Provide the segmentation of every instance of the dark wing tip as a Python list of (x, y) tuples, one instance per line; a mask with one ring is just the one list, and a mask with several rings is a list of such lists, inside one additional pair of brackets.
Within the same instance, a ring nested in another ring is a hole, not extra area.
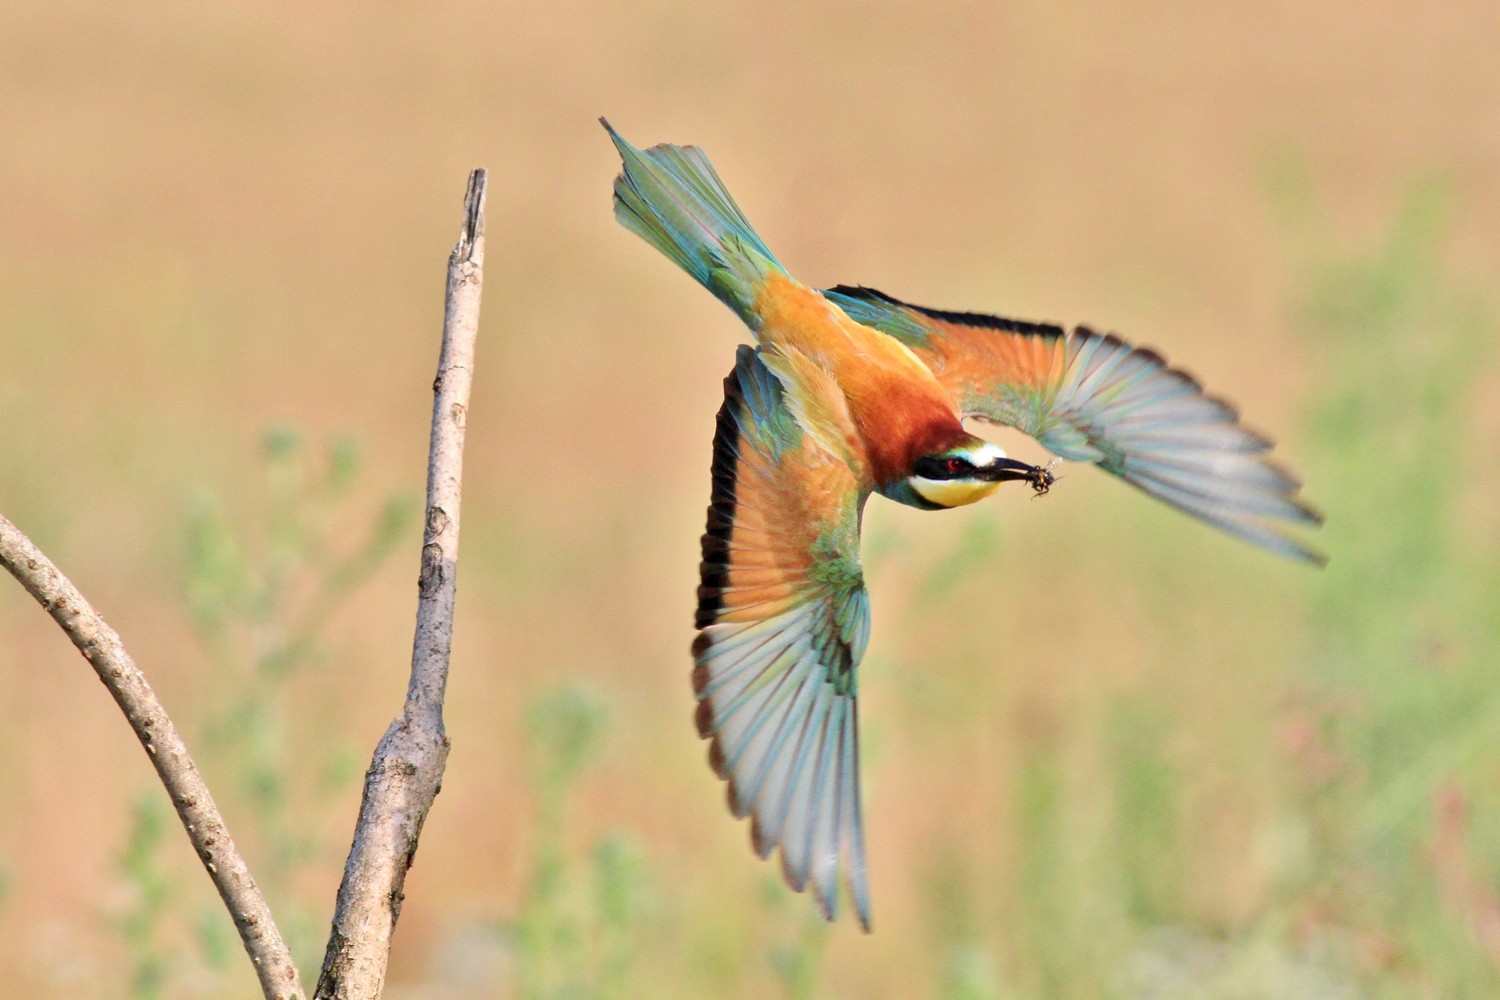
[[(809, 871), (798, 872), (792, 866), (785, 848), (779, 855), (779, 866), (783, 879), (787, 885), (795, 891), (801, 893), (807, 889), (809, 878)], [(821, 915), (827, 920), (833, 919), (820, 894), (812, 893)]]
[[(751, 839), (752, 849), (761, 860), (767, 859), (776, 846), (776, 842), (767, 836), (762, 827), (759, 814), (751, 815)], [(743, 817), (749, 810), (740, 808), (741, 804), (736, 796), (733, 781), (730, 786), (731, 802), (731, 807), (737, 817)]]
[(701, 662), (712, 644), (712, 641), (707, 634), (700, 632), (694, 639), (691, 645), (691, 653), (697, 665), (694, 672), (695, 679), (701, 669), (706, 677), (707, 673), (702, 666)]
[[(698, 702), (694, 715), (697, 731), (700, 738), (707, 739), (714, 737), (714, 713), (710, 699), (704, 698)], [(711, 753), (719, 747), (716, 739)], [(719, 758), (722, 762), (722, 752)]]
[[(740, 443), (740, 431), (736, 413), (745, 403), (738, 374), (742, 357), (737, 354), (737, 365), (724, 380), (724, 400), (716, 417), (711, 468), (712, 489), (705, 534), (701, 538), (700, 584), (694, 626), (701, 629), (713, 623), (724, 606), (722, 592), (728, 584), (730, 556), (729, 550), (736, 510), (737, 465), (735, 460)], [(695, 642), (694, 655), (701, 652)]]
[(973, 327), (993, 329), (1009, 333), (1056, 338), (1065, 336), (1065, 331), (1062, 326), (1053, 323), (1018, 320), (987, 313), (944, 310), (921, 306), (901, 300), (882, 291), (864, 286), (851, 286), (839, 284), (831, 288), (830, 292), (866, 302), (876, 302), (908, 310), (925, 317), (943, 322)]
[(727, 779), (728, 770), (721, 743), (716, 739), (710, 744), (708, 757), (711, 768), (720, 779)]
[(830, 292), (848, 297), (866, 301), (877, 301), (905, 307), (905, 303), (876, 289), (860, 285), (850, 285), (838, 284), (829, 289)]

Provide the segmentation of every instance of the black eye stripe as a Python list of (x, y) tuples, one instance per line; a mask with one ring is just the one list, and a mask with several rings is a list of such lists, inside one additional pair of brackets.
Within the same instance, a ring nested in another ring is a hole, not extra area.
[(922, 456), (914, 465), (913, 473), (926, 479), (945, 480), (963, 478), (973, 474), (974, 466), (964, 458), (957, 456), (939, 456)]

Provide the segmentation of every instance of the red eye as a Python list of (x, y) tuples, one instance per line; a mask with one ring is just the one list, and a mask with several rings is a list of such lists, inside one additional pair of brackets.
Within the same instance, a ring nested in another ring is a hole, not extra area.
[(949, 457), (945, 463), (946, 471), (952, 474), (957, 474), (964, 471), (966, 464), (963, 460), (955, 457)]

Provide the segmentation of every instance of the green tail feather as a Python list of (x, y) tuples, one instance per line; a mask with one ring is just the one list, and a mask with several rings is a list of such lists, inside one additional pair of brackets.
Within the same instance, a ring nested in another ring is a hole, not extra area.
[(759, 287), (768, 273), (787, 273), (752, 228), (702, 151), (692, 146), (658, 145), (642, 151), (627, 141), (601, 118), (621, 157), (624, 166), (613, 187), (616, 219), (670, 258), (755, 328), (758, 324), (752, 309)]

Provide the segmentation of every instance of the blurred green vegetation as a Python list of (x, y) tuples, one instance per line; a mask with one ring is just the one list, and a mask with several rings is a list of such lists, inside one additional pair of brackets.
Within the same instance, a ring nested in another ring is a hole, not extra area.
[(602, 835), (580, 856), (569, 848), (568, 802), (583, 771), (594, 762), (602, 751), (609, 709), (601, 695), (576, 683), (541, 693), (529, 707), (525, 722), (528, 784), (536, 801), (526, 884), (516, 917), (504, 928), (515, 944), (518, 994), (525, 1000), (607, 1000), (638, 995), (627, 986), (638, 926), (648, 903), (648, 872), (642, 848), (633, 838), (618, 833)]
[(1500, 913), (1500, 780), (1493, 753), (1500, 736), (1500, 618), (1500, 560), (1467, 498), (1486, 464), (1476, 459), (1476, 408), (1494, 377), (1495, 328), (1486, 302), (1450, 277), (1442, 255), (1453, 210), (1451, 185), (1436, 176), (1414, 183), (1380, 247), (1312, 270), (1302, 323), (1322, 341), (1323, 369), (1331, 374), (1309, 419), (1314, 461), (1337, 513), (1326, 534), (1343, 565), (1314, 592), (1295, 747), (1296, 802), (1304, 814), (1309, 850), (1304, 900), (1317, 910), (1310, 931), (1351, 933), (1364, 945), (1364, 984), (1379, 996), (1493, 996), (1500, 992), (1500, 940), (1492, 923)]
[[(396, 495), (385, 501), (361, 538), (344, 552), (360, 474), (359, 450), (351, 439), (337, 440), (316, 460), (296, 430), (281, 427), (265, 434), (261, 457), (263, 472), (263, 523), (251, 526), (234, 524), (219, 497), (197, 494), (187, 508), (183, 591), (214, 682), (213, 707), (191, 739), (220, 807), (247, 820), (232, 826), (303, 975), (315, 977), (326, 940), (327, 900), (305, 898), (298, 890), (298, 877), (312, 865), (338, 865), (337, 844), (319, 842), (313, 831), (326, 828), (331, 795), (356, 781), (364, 762), (354, 734), (340, 733), (316, 748), (293, 742), (286, 719), (294, 706), (290, 683), (298, 672), (317, 668), (328, 660), (325, 635), (334, 617), (389, 555), (398, 539), (416, 523), (414, 500)], [(177, 846), (176, 821), (155, 785), (141, 790), (118, 864), (129, 902), (116, 917), (131, 961), (132, 997), (143, 1000), (182, 995), (172, 982), (193, 981), (199, 991), (244, 960), (236, 933), (216, 898), (191, 915), (174, 892), (175, 879), (195, 876), (169, 848)]]

